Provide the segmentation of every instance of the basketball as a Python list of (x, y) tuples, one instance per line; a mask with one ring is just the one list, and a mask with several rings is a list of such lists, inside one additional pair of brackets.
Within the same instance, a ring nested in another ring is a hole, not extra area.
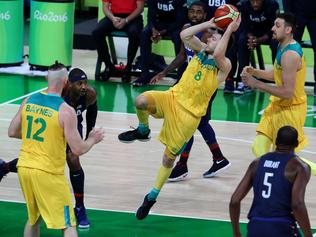
[(234, 6), (230, 4), (225, 4), (217, 8), (214, 14), (214, 21), (217, 26), (223, 29), (226, 29), (229, 24), (235, 19), (239, 16), (239, 12), (237, 8)]

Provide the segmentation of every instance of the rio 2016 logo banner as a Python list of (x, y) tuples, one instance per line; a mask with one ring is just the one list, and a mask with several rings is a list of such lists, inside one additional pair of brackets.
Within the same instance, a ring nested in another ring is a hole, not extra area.
[(51, 11), (47, 12), (48, 13), (43, 13), (38, 10), (37, 9), (34, 13), (34, 19), (41, 21), (54, 22), (64, 22), (64, 23), (68, 21), (68, 18), (67, 13), (65, 13), (62, 15), (58, 15)]
[(8, 21), (12, 18), (11, 17), (10, 11), (5, 11), (7, 12), (0, 12), (0, 20), (3, 20)]

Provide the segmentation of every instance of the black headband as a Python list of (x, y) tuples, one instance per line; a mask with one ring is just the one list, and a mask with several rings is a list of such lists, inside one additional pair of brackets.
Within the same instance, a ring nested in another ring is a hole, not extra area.
[(75, 68), (70, 71), (68, 76), (68, 80), (72, 83), (82, 80), (87, 80), (87, 76), (85, 72), (82, 70), (78, 68)]

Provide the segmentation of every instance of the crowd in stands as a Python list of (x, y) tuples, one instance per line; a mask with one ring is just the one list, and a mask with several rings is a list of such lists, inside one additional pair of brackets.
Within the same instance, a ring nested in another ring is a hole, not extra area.
[[(93, 32), (93, 37), (96, 43), (97, 50), (99, 59), (104, 63), (105, 70), (100, 73), (96, 80), (106, 81), (113, 76), (120, 76), (123, 82), (132, 83), (133, 86), (142, 86), (148, 84), (160, 71), (152, 67), (152, 62), (157, 59), (156, 55), (152, 52), (152, 45), (157, 43), (164, 39), (171, 40), (174, 46), (175, 55), (179, 54), (181, 47), (181, 41), (179, 35), (185, 24), (189, 23), (188, 14), (188, 10), (190, 5), (197, 0), (153, 0), (149, 1), (143, 0), (102, 0), (105, 17), (101, 19)], [(241, 14), (242, 18), (242, 22), (240, 27), (234, 36), (233, 47), (227, 52), (227, 56), (232, 62), (232, 69), (225, 83), (224, 93), (243, 94), (252, 90), (241, 82), (240, 75), (243, 68), (251, 63), (250, 59), (256, 49), (262, 44), (270, 46), (273, 63), (276, 56), (277, 42), (272, 39), (272, 33), (271, 29), (274, 23), (276, 17), (276, 13), (283, 9), (295, 13), (298, 23), (298, 28), (294, 38), (300, 43), (306, 26), (310, 35), (313, 50), (315, 53), (316, 41), (316, 1), (312, 0), (303, 0), (306, 4), (301, 4), (301, 1), (289, 0), (249, 0), (199, 0), (208, 6), (208, 10), (206, 20), (210, 20), (214, 15), (215, 10), (221, 5), (226, 4), (231, 4), (237, 7)], [(114, 31), (123, 31), (127, 34), (129, 43), (128, 46), (127, 61), (124, 72), (118, 71), (112, 61), (109, 53), (109, 49), (105, 37), (110, 35)], [(135, 80), (131, 82), (131, 76), (132, 66), (139, 48), (140, 54), (138, 61), (138, 65), (141, 72), (140, 76)], [(182, 67), (178, 67), (178, 72), (176, 77), (179, 79), (186, 64)], [(316, 80), (316, 68), (314, 64), (314, 77)], [(145, 5), (147, 8), (147, 14), (143, 14)], [(316, 87), (314, 87), (314, 96), (316, 96)], [(314, 61), (316, 61), (316, 57), (314, 52)], [(301, 6), (311, 6), (306, 8)]]

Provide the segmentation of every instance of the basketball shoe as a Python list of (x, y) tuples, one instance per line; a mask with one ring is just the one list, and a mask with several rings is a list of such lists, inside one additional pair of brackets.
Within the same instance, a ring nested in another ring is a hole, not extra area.
[(143, 203), (142, 204), (138, 209), (136, 213), (136, 217), (139, 221), (140, 220), (144, 219), (148, 215), (151, 208), (156, 202), (155, 200), (153, 201), (154, 200), (149, 200), (148, 198), (148, 194), (147, 194), (144, 199)]
[(137, 127), (136, 129), (125, 132), (122, 133), (118, 135), (118, 139), (122, 142), (126, 143), (130, 143), (136, 140), (142, 141), (144, 142), (150, 140), (150, 128), (146, 134), (144, 134), (140, 133), (139, 129)]
[(185, 180), (188, 174), (188, 170), (187, 165), (186, 163), (181, 163), (183, 162), (178, 161), (176, 165), (173, 169), (168, 179), (169, 182), (176, 182), (180, 181)]
[(86, 214), (86, 210), (84, 206), (79, 206), (81, 207), (75, 207), (74, 210), (78, 226), (78, 228), (80, 228), (85, 229), (90, 227), (90, 223), (88, 219)]
[(6, 164), (1, 158), (0, 161), (0, 183), (2, 179), (7, 173), (5, 168), (5, 164)]
[(209, 178), (213, 177), (219, 173), (219, 172), (224, 170), (228, 168), (231, 164), (224, 156), (221, 160), (215, 160), (213, 163), (212, 167), (207, 171), (203, 174), (204, 179), (205, 178)]

